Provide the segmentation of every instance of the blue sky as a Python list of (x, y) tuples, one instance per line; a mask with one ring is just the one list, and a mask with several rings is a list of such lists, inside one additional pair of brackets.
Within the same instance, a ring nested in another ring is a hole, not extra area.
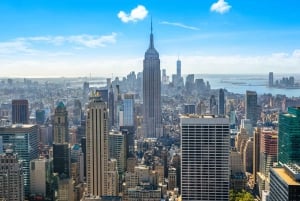
[(0, 0), (0, 77), (6, 76), (13, 77), (52, 77), (63, 76), (67, 77), (80, 76), (119, 76), (125, 75), (131, 71), (142, 71), (142, 60), (149, 43), (150, 21), (152, 15), (156, 50), (160, 52), (161, 68), (166, 68), (168, 74), (174, 73), (176, 61), (179, 56), (182, 61), (182, 74), (196, 73), (200, 74), (223, 73), (267, 73), (272, 70), (276, 73), (300, 73), (300, 14), (299, 10), (300, 2), (293, 0), (278, 1), (238, 0), (192, 0), (188, 1), (178, 0), (151, 0), (146, 1), (124, 0)]

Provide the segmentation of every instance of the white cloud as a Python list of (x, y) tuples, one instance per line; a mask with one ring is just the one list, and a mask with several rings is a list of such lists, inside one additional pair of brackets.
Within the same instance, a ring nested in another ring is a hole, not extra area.
[(193, 30), (200, 30), (199, 28), (191, 26), (186, 25), (178, 22), (173, 22), (163, 21), (159, 23), (162, 24), (174, 26), (183, 28)]
[(213, 12), (216, 12), (222, 14), (228, 12), (231, 8), (232, 6), (228, 4), (229, 3), (224, 0), (218, 0), (218, 2), (212, 4), (211, 8), (209, 9)]
[(75, 49), (76, 48), (86, 47), (89, 48), (105, 47), (109, 44), (115, 44), (117, 35), (116, 33), (112, 33), (108, 35), (92, 35), (84, 34), (80, 35), (64, 36), (47, 36), (25, 37), (20, 37), (10, 41), (0, 42), (0, 54), (12, 54), (17, 53), (30, 54), (34, 54), (40, 52), (36, 49), (39, 49), (38, 45), (41, 44), (46, 43), (58, 46), (59, 45), (69, 44), (72, 45), (76, 45)]
[(142, 20), (147, 16), (148, 12), (148, 10), (142, 5), (138, 5), (137, 7), (131, 10), (130, 14), (127, 13), (123, 11), (120, 11), (117, 16), (119, 17), (122, 22), (126, 23), (131, 22), (136, 22), (140, 20)]

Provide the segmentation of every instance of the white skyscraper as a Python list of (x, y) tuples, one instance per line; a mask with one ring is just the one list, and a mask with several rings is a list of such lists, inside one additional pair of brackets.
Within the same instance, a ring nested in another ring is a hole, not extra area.
[(88, 193), (97, 196), (102, 196), (107, 195), (107, 185), (108, 151), (108, 111), (106, 102), (102, 101), (100, 96), (95, 96), (90, 98), (87, 112), (86, 131), (86, 149), (87, 171), (87, 181)]
[(182, 200), (185, 201), (199, 200), (204, 201), (224, 201), (229, 200), (229, 149), (230, 145), (229, 124), (229, 120), (225, 118), (219, 118), (212, 115), (202, 116), (181, 116), (181, 143), (182, 147), (181, 149), (182, 153), (181, 172), (181, 186)]

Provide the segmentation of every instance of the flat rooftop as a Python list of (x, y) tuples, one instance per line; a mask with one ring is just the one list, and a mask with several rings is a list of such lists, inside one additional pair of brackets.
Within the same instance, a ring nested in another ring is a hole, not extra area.
[(280, 178), (284, 180), (285, 183), (289, 185), (293, 185), (296, 186), (294, 185), (300, 186), (300, 182), (297, 182), (294, 178), (289, 175), (285, 169), (286, 168), (281, 167), (279, 168), (274, 168), (272, 169), (276, 174), (280, 176)]

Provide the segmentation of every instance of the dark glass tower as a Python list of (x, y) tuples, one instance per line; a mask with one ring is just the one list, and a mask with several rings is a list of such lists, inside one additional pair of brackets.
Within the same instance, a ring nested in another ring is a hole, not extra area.
[(257, 100), (257, 93), (254, 91), (246, 91), (245, 102), (245, 107), (246, 119), (250, 119), (251, 122), (253, 126), (257, 126), (256, 125), (258, 119)]
[(224, 116), (225, 114), (225, 96), (224, 91), (225, 90), (221, 89), (219, 91), (219, 98), (218, 102), (219, 100), (218, 108), (219, 106), (218, 110), (218, 114)]
[(12, 100), (12, 123), (15, 124), (28, 124), (29, 122), (29, 107), (28, 100)]
[(160, 63), (159, 54), (154, 47), (153, 35), (152, 30), (152, 21), (151, 24), (150, 44), (148, 49), (145, 53), (145, 57), (143, 63), (143, 107), (144, 129), (144, 137), (159, 137), (161, 133), (161, 78)]
[(289, 107), (288, 109), (288, 113), (284, 113), (279, 115), (279, 125), (278, 138), (279, 136), (278, 143), (278, 160), (280, 164), (293, 163), (300, 163), (300, 107)]

